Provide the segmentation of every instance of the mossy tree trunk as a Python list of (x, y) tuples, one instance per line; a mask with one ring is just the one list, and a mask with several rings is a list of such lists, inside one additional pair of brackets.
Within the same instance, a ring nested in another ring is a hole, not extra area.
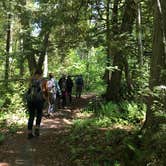
[[(154, 89), (157, 87), (162, 90), (166, 89), (166, 1), (164, 0), (160, 0), (162, 1), (156, 1), (154, 16), (154, 29), (152, 51), (151, 65), (150, 80), (149, 85), (152, 92), (154, 92)], [(149, 98), (148, 103), (148, 109), (146, 121), (148, 127), (154, 125), (153, 121), (155, 118), (155, 113), (160, 110), (157, 110), (152, 108), (153, 105), (155, 101), (161, 98), (159, 97), (158, 99), (154, 97), (153, 93)]]
[[(122, 74), (124, 68), (127, 83), (130, 88), (130, 78), (128, 64), (127, 57), (126, 57), (123, 55), (123, 51), (118, 49), (118, 45), (117, 48), (117, 49), (112, 52), (113, 56), (113, 66), (117, 66), (118, 68), (118, 69), (113, 71), (112, 74), (110, 83), (108, 87), (107, 86), (106, 98), (108, 101), (111, 100), (118, 102), (120, 101), (120, 90), (122, 75)], [(126, 0), (125, 5), (124, 14), (122, 19), (122, 23), (120, 27), (119, 33), (119, 37), (122, 34), (127, 33), (131, 33), (132, 31), (133, 24), (136, 17), (137, 10), (135, 1), (133, 0)], [(125, 38), (120, 38), (120, 37), (116, 39), (119, 40), (125, 40)]]

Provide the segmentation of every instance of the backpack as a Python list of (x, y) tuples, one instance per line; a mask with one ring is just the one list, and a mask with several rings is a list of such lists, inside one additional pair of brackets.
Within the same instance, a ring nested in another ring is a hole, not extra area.
[(28, 102), (34, 102), (32, 101), (42, 100), (43, 98), (43, 96), (41, 86), (41, 80), (39, 80), (33, 79), (31, 83), (31, 85), (27, 93), (27, 94), (26, 98)]
[(55, 84), (55, 80), (53, 79), (49, 80), (48, 79), (47, 84), (48, 92), (52, 93), (56, 93)]
[(66, 79), (65, 78), (61, 78), (59, 82), (59, 84), (61, 91), (64, 91), (62, 92), (66, 91)]
[(66, 80), (66, 85), (68, 90), (71, 89), (72, 89), (73, 85), (73, 81), (69, 78)]
[(81, 77), (77, 77), (76, 82), (77, 85), (83, 85), (83, 78)]

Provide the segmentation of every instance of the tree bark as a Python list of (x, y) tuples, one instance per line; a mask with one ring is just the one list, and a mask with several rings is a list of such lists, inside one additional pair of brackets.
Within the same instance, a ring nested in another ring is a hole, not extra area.
[[(166, 41), (165, 43), (166, 35), (166, 2), (165, 0), (161, 0), (156, 2), (154, 17), (154, 27), (153, 40), (152, 49), (151, 68), (149, 85), (152, 92), (156, 86), (166, 86)], [(149, 95), (147, 106), (148, 108), (146, 116), (146, 119), (144, 127), (148, 129), (155, 125), (156, 125), (154, 119), (156, 119), (155, 116), (156, 112), (160, 111), (157, 109), (152, 109), (155, 99), (157, 102), (158, 98), (157, 100), (153, 95)], [(166, 94), (165, 97), (164, 101), (166, 102)], [(165, 103), (162, 104), (165, 106)]]
[[(118, 102), (120, 99), (120, 88), (121, 84), (122, 74), (123, 69), (125, 69), (126, 78), (129, 89), (130, 87), (130, 78), (128, 64), (127, 57), (125, 57), (121, 51), (115, 51), (116, 54), (114, 54), (113, 59), (113, 66), (117, 66), (118, 68), (118, 70), (114, 70), (112, 73), (110, 84), (108, 88), (107, 87), (106, 98), (108, 101), (112, 100)], [(120, 34), (127, 33), (131, 33), (132, 31), (133, 23), (136, 17), (136, 4), (134, 0), (126, 0), (125, 5), (124, 15), (122, 21), (122, 23), (120, 29)], [(126, 39), (121, 39), (124, 40)]]
[[(24, 73), (24, 63), (25, 59), (24, 55), (20, 54), (19, 61), (19, 73), (20, 77), (23, 77)], [(19, 40), (19, 47), (21, 54), (23, 51), (23, 41), (21, 37)]]
[(141, 17), (141, 2), (138, 2), (137, 9), (138, 13), (137, 11), (137, 22), (136, 27), (137, 25), (136, 29), (137, 27), (137, 33), (138, 47), (138, 59), (139, 67), (141, 68), (143, 64), (143, 51), (142, 36), (142, 32)]
[(123, 67), (122, 58), (122, 54), (119, 52), (115, 53), (113, 54), (115, 54), (113, 64), (113, 66), (118, 66), (118, 69), (114, 69), (116, 70), (112, 72), (111, 80), (111, 84), (110, 85), (107, 89), (106, 98), (108, 101), (111, 100), (117, 102), (120, 100), (120, 88), (122, 73)]
[[(149, 163), (153, 163), (155, 159), (156, 162), (155, 165), (165, 165), (166, 161), (165, 156), (166, 138), (165, 140), (166, 127), (165, 129), (166, 119), (165, 115), (166, 107), (166, 45), (165, 41), (166, 37), (166, 1), (164, 0), (156, 0), (154, 6), (155, 6), (154, 19), (154, 27), (153, 38), (152, 49), (151, 68), (150, 79), (149, 84), (151, 92), (149, 95), (148, 100), (147, 107), (146, 120), (142, 129), (143, 136), (144, 140), (143, 138), (144, 151), (148, 152), (146, 158), (150, 159), (150, 157), (152, 161), (147, 160)], [(144, 161), (140, 161), (141, 165)]]
[[(106, 40), (107, 54), (107, 58), (106, 67), (109, 67), (111, 65), (110, 58), (111, 54), (110, 56), (110, 0), (107, 0), (106, 9)], [(109, 69), (106, 68), (105, 73), (105, 80), (108, 85), (110, 81), (110, 73)]]
[(5, 72), (5, 80), (8, 80), (9, 78), (9, 69), (10, 71), (9, 66), (9, 59), (10, 53), (11, 39), (11, 16), (10, 12), (7, 16), (7, 31), (6, 46), (6, 57)]
[(150, 86), (151, 90), (154, 86), (163, 85), (161, 84), (165, 85), (166, 81), (166, 59), (166, 16), (166, 5), (164, 0), (161, 0), (157, 2), (161, 2), (162, 3), (155, 5), (157, 6), (155, 9), (154, 29), (153, 40), (151, 65), (150, 84)]
[(44, 36), (43, 43), (43, 47), (41, 51), (41, 53), (39, 57), (38, 64), (37, 62), (37, 67), (38, 69), (42, 69), (42, 68), (45, 58), (46, 55), (49, 42), (49, 32), (46, 32)]

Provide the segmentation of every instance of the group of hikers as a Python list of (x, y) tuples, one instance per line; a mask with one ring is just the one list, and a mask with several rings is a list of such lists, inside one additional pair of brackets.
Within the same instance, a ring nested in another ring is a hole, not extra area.
[[(28, 120), (28, 139), (30, 139), (34, 137), (35, 136), (39, 136), (40, 134), (40, 124), (42, 119), (43, 109), (46, 102), (48, 114), (49, 113), (50, 114), (56, 111), (57, 108), (64, 108), (69, 104), (72, 102), (72, 92), (74, 84), (72, 79), (70, 75), (66, 76), (67, 75), (62, 75), (62, 77), (58, 80), (56, 80), (53, 74), (54, 73), (49, 73), (48, 78), (43, 78), (43, 74), (42, 70), (36, 70), (30, 80), (30, 82), (28, 90), (26, 94), (26, 100), (28, 113), (29, 117)], [(80, 98), (84, 84), (82, 75), (73, 76), (75, 77), (76, 98)], [(35, 117), (36, 115), (36, 125), (33, 132), (33, 125)]]

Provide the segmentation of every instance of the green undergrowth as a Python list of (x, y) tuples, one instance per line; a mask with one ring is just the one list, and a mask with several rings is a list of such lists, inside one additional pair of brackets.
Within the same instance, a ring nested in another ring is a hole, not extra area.
[(121, 166), (126, 165), (136, 157), (140, 157), (141, 153), (138, 149), (139, 143), (139, 137), (137, 133), (142, 124), (143, 119), (144, 120), (146, 108), (145, 105), (140, 105), (136, 103), (132, 102), (125, 102), (117, 104), (110, 102), (106, 104), (102, 104), (99, 108), (95, 110), (90, 107), (82, 111), (83, 116), (75, 120), (70, 132), (70, 135), (65, 139), (63, 143), (67, 142), (70, 152), (70, 158), (73, 165), (79, 166), (83, 165), (98, 166), (102, 165), (105, 166)]
[(9, 134), (13, 134), (17, 132), (18, 130), (24, 126), (27, 120), (26, 110), (23, 100), (23, 96), (25, 88), (22, 84), (23, 83), (17, 83), (13, 84), (9, 84), (8, 87), (9, 85), (8, 89), (5, 89), (3, 85), (1, 85), (1, 90), (2, 88), (1, 95), (2, 95), (0, 99), (0, 139), (0, 143), (1, 143), (5, 140), (5, 136)]
[(25, 112), (21, 110), (16, 111), (18, 112), (4, 112), (6, 113), (0, 112), (0, 132), (1, 130), (0, 135), (0, 143), (2, 143), (5, 139), (6, 135), (9, 135), (14, 134), (24, 126), (25, 126), (27, 119)]
[(110, 103), (103, 104), (97, 109), (96, 110), (87, 108), (81, 113), (86, 114), (88, 113), (92, 115), (90, 118), (82, 119), (78, 119), (74, 121), (73, 129), (75, 130), (79, 130), (82, 128), (87, 128), (92, 127), (96, 128), (101, 127), (110, 127), (118, 125), (124, 126), (125, 125), (129, 126), (140, 127), (142, 124), (145, 118), (146, 107), (143, 103), (142, 105), (132, 102), (123, 102), (119, 104), (114, 104), (116, 103), (108, 102)]

